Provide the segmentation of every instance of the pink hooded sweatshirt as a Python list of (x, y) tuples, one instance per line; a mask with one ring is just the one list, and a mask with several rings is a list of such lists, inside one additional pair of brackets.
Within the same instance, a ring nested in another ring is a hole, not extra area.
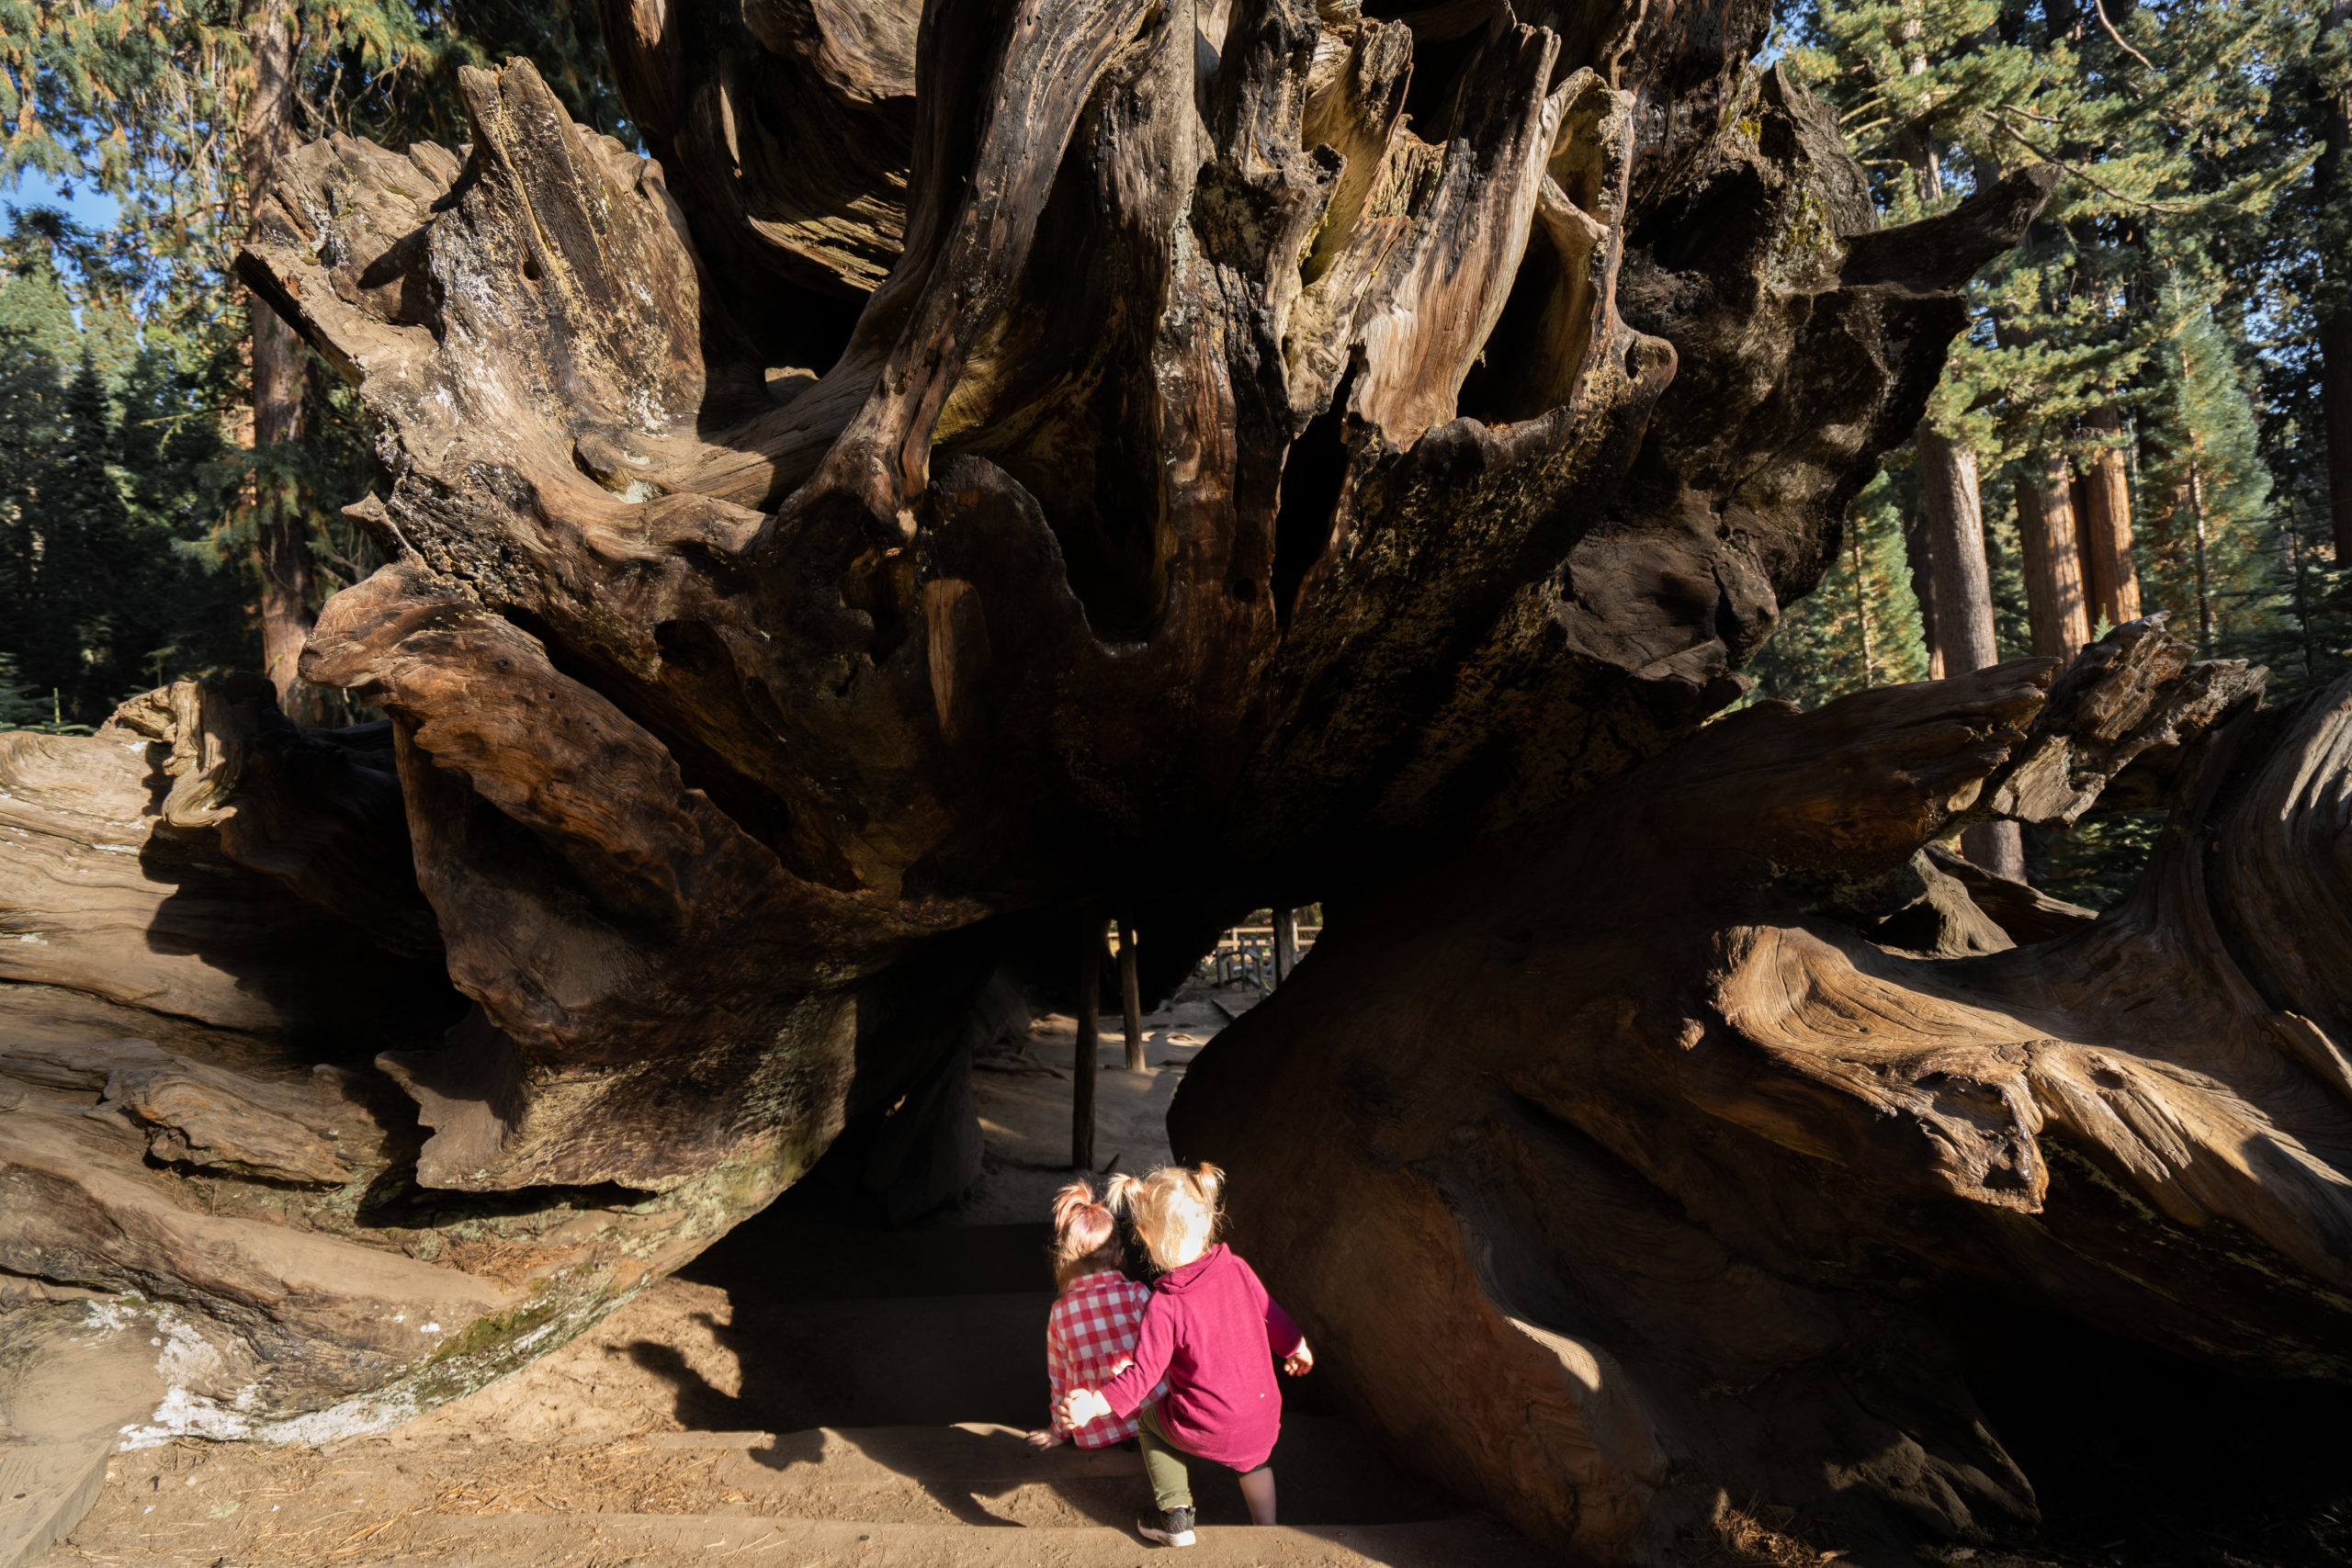
[(1220, 1243), (1194, 1260), (1160, 1277), (1144, 1311), (1132, 1365), (1098, 1391), (1121, 1418), (1135, 1413), (1165, 1374), (1169, 1387), (1157, 1406), (1160, 1427), (1178, 1447), (1245, 1473), (1265, 1463), (1280, 1433), (1281, 1396), (1274, 1362), (1294, 1353), (1304, 1340), (1298, 1326), (1270, 1296), (1250, 1266)]

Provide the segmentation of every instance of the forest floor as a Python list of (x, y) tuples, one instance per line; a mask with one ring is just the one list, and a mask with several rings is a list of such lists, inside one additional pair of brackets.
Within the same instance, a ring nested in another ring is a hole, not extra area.
[[(307, 1449), (180, 1442), (115, 1456), (93, 1512), (38, 1568), (137, 1562), (173, 1568), (288, 1568), (440, 1562), (498, 1568), (652, 1568), (717, 1560), (890, 1568), (1035, 1563), (1095, 1568), (1140, 1561), (1133, 1523), (1150, 1505), (1132, 1452), (1030, 1451), (1019, 1432), (1044, 1418), (1045, 1207), (1068, 1173), (1073, 1022), (1049, 1014), (1021, 1042), (981, 1062), (976, 1084), (986, 1142), (983, 1179), (964, 1203), (910, 1229), (885, 1230), (849, 1195), (807, 1182), (684, 1269), (526, 1370), (386, 1435)], [(2244, 1384), (2059, 1325), (1970, 1345), (1987, 1412), (2038, 1485), (2047, 1521), (2041, 1543), (2028, 1551), (1952, 1549), (1919, 1558), (1935, 1568), (2315, 1568), (2352, 1562), (2352, 1406), (2339, 1394), (2284, 1385), (2250, 1407)], [(1202, 1567), (1532, 1568), (1546, 1559), (1504, 1527), (1394, 1468), (1307, 1379), (1291, 1387), (1277, 1459), (1284, 1528), (1250, 1529), (1230, 1482), (1201, 1476)], [(1168, 1159), (1164, 1114), (1189, 1060), (1256, 993), (1189, 988), (1147, 1021), (1147, 1072), (1124, 1070), (1117, 1017), (1104, 1021), (1094, 1165), (1137, 1172)], [(1786, 1509), (1752, 1509), (1683, 1544), (1689, 1561), (1713, 1568), (1816, 1568), (1876, 1559)]]

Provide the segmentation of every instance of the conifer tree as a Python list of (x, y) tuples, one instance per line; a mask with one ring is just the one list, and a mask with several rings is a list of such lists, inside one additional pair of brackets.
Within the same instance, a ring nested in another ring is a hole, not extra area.
[[(2277, 243), (2272, 212), (2310, 161), (2264, 132), (2272, 94), (2310, 51), (2313, 17), (2305, 0), (2247, 6), (2197, 0), (2140, 5), (2058, 0), (1817, 0), (1792, 17), (1794, 60), (1841, 113), (1889, 221), (1946, 208), (2019, 162), (2056, 163), (2064, 171), (2055, 197), (2025, 244), (1976, 285), (1977, 327), (1958, 344), (1917, 445), (1923, 513), (1909, 526), (1939, 671), (1955, 674), (1998, 652), (2069, 652), (2102, 626), (2150, 608), (2182, 609), (2169, 552), (2143, 592), (2134, 528), (2137, 441), (2149, 418), (2142, 404), (2179, 375), (2174, 340), (2198, 338), (2252, 255)], [(2208, 548), (2214, 559), (2256, 560), (2267, 524), (2238, 496), (2215, 525), (2230, 535)], [(2030, 640), (1991, 603), (2003, 573), (2024, 589)], [(2259, 622), (2265, 597), (2233, 581), (2234, 617)], [(1977, 551), (1995, 551), (1980, 576)]]
[(0, 644), (31, 717), (14, 713), (14, 723), (96, 723), (124, 696), (178, 675), (250, 664), (248, 617), (239, 576), (221, 534), (222, 499), (237, 477), (226, 456), (221, 412), (234, 396), (216, 377), (224, 361), (216, 336), (182, 336), (175, 311), (153, 308), (170, 272), (151, 268), (116, 235), (90, 234), (51, 212), (19, 213), (0, 240)]
[(2182, 627), (2194, 626), (2200, 649), (2211, 653), (2257, 631), (2267, 584), (2262, 558), (2271, 528), (2271, 477), (2260, 450), (2256, 416), (2238, 364), (2208, 310), (2195, 308), (2173, 291), (2165, 312), (2177, 320), (2173, 335), (2154, 360), (2143, 401), (2143, 491), (2151, 499), (2147, 548), (2149, 573), (2163, 603), (2179, 607)]
[(1751, 665), (1758, 696), (1788, 700), (1808, 708), (1864, 687), (1926, 679), (1929, 659), (1904, 538), (1904, 508), (1908, 475), (1883, 472), (1849, 508), (1836, 559), (1813, 593), (1788, 607), (1780, 626)]
[(255, 193), (300, 135), (346, 129), (398, 145), (424, 133), (456, 141), (455, 70), (500, 50), (532, 54), (580, 118), (625, 135), (588, 13), (566, 2), (526, 6), (511, 0), (457, 0), (419, 10), (405, 0), (65, 0), (59, 6), (0, 7), (0, 110), (15, 128), (0, 164), (0, 181), (33, 167), (62, 180), (87, 179), (123, 199), (126, 229), (179, 272), (171, 291), (191, 322), (243, 314), (247, 330), (216, 346), (243, 367), (242, 435), (252, 450), (235, 525), (251, 550), (266, 663), (291, 706), (318, 718), (316, 694), (296, 693), (293, 661), (322, 590), (313, 554), (316, 520), (350, 496), (322, 500), (307, 492), (320, 388), (298, 337), (232, 283), (227, 265)]
[(2317, 283), (2317, 348), (2323, 383), (2326, 479), (2333, 561), (2338, 570), (2352, 569), (2352, 0), (2333, 0), (2308, 59), (2305, 96), (2317, 124), (2312, 138), (2321, 154), (2315, 167), (2313, 242), (2319, 255), (2327, 259)]

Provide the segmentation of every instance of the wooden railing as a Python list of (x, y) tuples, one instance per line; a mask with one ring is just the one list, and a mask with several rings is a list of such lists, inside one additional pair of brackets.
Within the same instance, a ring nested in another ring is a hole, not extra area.
[[(1246, 981), (1255, 984), (1261, 995), (1270, 993), (1285, 975), (1292, 962), (1278, 953), (1281, 944), (1278, 926), (1272, 924), (1231, 927), (1221, 936), (1215, 950), (1201, 961), (1201, 977), (1219, 986)], [(1300, 957), (1311, 948), (1323, 927), (1301, 923), (1295, 926), (1295, 951)]]

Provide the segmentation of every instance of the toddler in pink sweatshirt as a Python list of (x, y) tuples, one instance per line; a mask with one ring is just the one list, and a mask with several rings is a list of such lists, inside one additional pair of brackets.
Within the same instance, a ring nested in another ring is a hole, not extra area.
[[(1269, 1459), (1280, 1432), (1281, 1393), (1272, 1370), (1276, 1357), (1292, 1376), (1309, 1371), (1313, 1356), (1295, 1323), (1272, 1299), (1250, 1265), (1216, 1240), (1223, 1175), (1216, 1167), (1163, 1168), (1140, 1181), (1125, 1180), (1114, 1189), (1127, 1209), (1138, 1238), (1163, 1271), (1144, 1311), (1131, 1364), (1097, 1389), (1073, 1388), (1059, 1408), (1064, 1426), (1078, 1429), (1106, 1414), (1123, 1417), (1141, 1413), (1137, 1435), (1161, 1517), (1159, 1528), (1141, 1527), (1145, 1537), (1176, 1546), (1193, 1545), (1193, 1510), (1185, 1458), (1200, 1456), (1234, 1469), (1255, 1524), (1276, 1523), (1275, 1489)], [(1166, 1388), (1156, 1403), (1147, 1403), (1164, 1378)]]

